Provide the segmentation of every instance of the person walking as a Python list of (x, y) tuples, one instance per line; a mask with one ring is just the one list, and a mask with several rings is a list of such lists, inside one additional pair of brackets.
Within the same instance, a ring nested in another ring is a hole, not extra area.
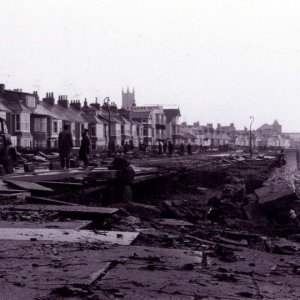
[(61, 166), (64, 170), (65, 166), (68, 169), (70, 166), (70, 154), (73, 147), (73, 143), (72, 134), (71, 134), (69, 125), (64, 125), (63, 128), (63, 132), (62, 130), (59, 134), (58, 141), (59, 154)]
[(158, 152), (160, 156), (162, 153), (162, 146), (160, 142), (159, 141), (158, 148)]
[(127, 153), (129, 150), (129, 145), (127, 141), (126, 141), (123, 148), (124, 154), (128, 154)]
[(166, 154), (167, 152), (167, 144), (165, 141), (163, 144), (163, 153)]
[(90, 138), (88, 134), (88, 130), (86, 129), (85, 128), (82, 132), (82, 137), (81, 144), (79, 152), (79, 160), (83, 161), (84, 163), (84, 168), (87, 168), (89, 164), (89, 159), (90, 147), (91, 141), (90, 143)]
[(169, 155), (170, 157), (173, 153), (174, 149), (173, 145), (171, 141), (169, 141), (168, 145), (168, 149)]
[(190, 156), (192, 153), (192, 147), (190, 143), (189, 143), (187, 147), (187, 151)]

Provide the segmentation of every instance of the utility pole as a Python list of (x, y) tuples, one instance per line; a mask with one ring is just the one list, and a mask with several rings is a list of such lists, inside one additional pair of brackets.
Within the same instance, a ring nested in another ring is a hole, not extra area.
[(250, 156), (252, 159), (252, 124), (254, 121), (254, 117), (252, 116), (250, 116), (251, 121), (250, 124), (250, 136), (249, 140), (250, 152)]

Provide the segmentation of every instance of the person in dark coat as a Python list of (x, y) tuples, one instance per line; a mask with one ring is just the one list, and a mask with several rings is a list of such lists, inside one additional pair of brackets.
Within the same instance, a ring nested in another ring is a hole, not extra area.
[(192, 147), (190, 143), (189, 143), (187, 147), (187, 151), (190, 156), (192, 153)]
[(167, 152), (167, 144), (165, 141), (163, 144), (163, 153), (166, 154)]
[(185, 153), (185, 148), (183, 143), (181, 143), (180, 146), (180, 155), (184, 155)]
[(133, 151), (134, 146), (133, 141), (134, 140), (130, 139), (129, 144), (129, 150), (132, 151)]
[(70, 154), (73, 147), (73, 143), (72, 134), (71, 134), (69, 125), (64, 125), (63, 129), (64, 130), (59, 133), (58, 142), (59, 154), (61, 166), (63, 168), (65, 168), (66, 166), (67, 170), (70, 166)]
[(88, 130), (86, 129), (84, 129), (82, 133), (82, 137), (81, 144), (79, 152), (79, 160), (83, 161), (84, 163), (84, 167), (87, 168), (89, 164), (89, 159), (90, 147), (91, 141), (90, 143), (90, 138), (88, 134)]
[(162, 146), (160, 142), (159, 141), (158, 148), (158, 152), (160, 156), (162, 153)]
[(124, 154), (128, 154), (127, 153), (129, 150), (129, 145), (127, 141), (126, 141), (123, 148), (124, 150)]
[(173, 153), (174, 149), (173, 145), (171, 141), (169, 141), (168, 146), (168, 150), (170, 157)]

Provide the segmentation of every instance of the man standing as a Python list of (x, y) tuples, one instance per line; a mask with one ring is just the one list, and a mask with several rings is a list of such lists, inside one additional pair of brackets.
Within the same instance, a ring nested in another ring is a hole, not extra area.
[(88, 156), (90, 152), (90, 138), (88, 134), (88, 130), (87, 129), (83, 129), (82, 133), (82, 137), (81, 144), (79, 152), (79, 160), (83, 161), (84, 163), (84, 167), (87, 168), (89, 164), (89, 158)]
[(167, 144), (165, 141), (163, 144), (163, 153), (166, 154), (167, 152)]
[(160, 142), (159, 141), (158, 148), (158, 152), (160, 156), (162, 153), (162, 146)]
[(71, 133), (69, 127), (69, 125), (65, 125), (64, 124), (63, 129), (64, 130), (59, 133), (58, 142), (59, 154), (61, 166), (63, 168), (65, 168), (66, 166), (67, 170), (70, 166), (70, 154), (73, 147), (73, 142)]

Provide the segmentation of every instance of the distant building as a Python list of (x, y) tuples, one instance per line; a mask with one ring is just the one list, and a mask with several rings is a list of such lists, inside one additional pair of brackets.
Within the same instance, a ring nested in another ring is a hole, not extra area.
[(123, 89), (122, 90), (122, 108), (126, 110), (131, 110), (132, 108), (132, 107), (136, 106), (135, 101), (135, 94), (134, 87), (131, 93), (128, 88), (127, 86), (127, 90), (125, 93)]
[[(15, 140), (17, 147), (26, 148), (33, 148), (33, 138), (31, 132), (31, 123), (30, 116), (32, 112), (36, 107), (38, 100), (38, 96), (36, 92), (32, 93), (25, 93), (20, 89), (10, 90), (6, 90), (4, 84), (0, 84), (0, 96), (2, 100), (2, 105), (7, 108), (6, 115), (6, 120), (8, 129), (11, 135), (13, 140)], [(2, 111), (3, 114), (3, 108)]]
[[(179, 123), (179, 118), (181, 115), (179, 108), (175, 108), (177, 109), (164, 109), (163, 111), (166, 117), (166, 138), (167, 140), (171, 140), (174, 145), (180, 144), (181, 143), (182, 135), (180, 134)], [(186, 144), (190, 143), (189, 142), (194, 144), (195, 142), (196, 137), (191, 134), (191, 136), (187, 135)]]

